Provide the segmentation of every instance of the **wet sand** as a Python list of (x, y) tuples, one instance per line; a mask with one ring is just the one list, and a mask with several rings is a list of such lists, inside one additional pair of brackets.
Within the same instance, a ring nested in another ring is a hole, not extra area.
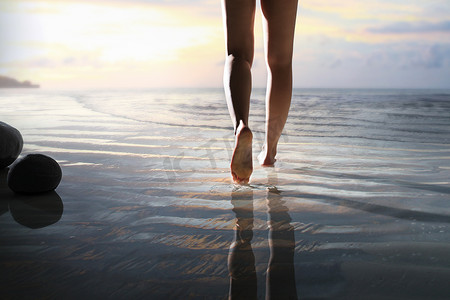
[[(389, 102), (363, 105), (372, 111), (362, 111), (357, 104), (335, 105), (322, 99), (324, 93), (300, 92), (294, 96), (294, 108), (280, 145), (276, 168), (261, 168), (254, 157), (254, 172), (249, 186), (241, 187), (232, 184), (228, 168), (234, 140), (221, 90), (204, 92), (124, 92), (120, 93), (92, 92), (1, 91), (0, 119), (20, 130), (25, 140), (22, 155), (41, 152), (56, 159), (63, 169), (63, 180), (55, 192), (36, 197), (15, 195), (6, 186), (6, 170), (0, 172), (0, 267), (2, 271), (0, 290), (4, 299), (56, 298), (141, 299), (227, 299), (229, 295), (263, 299), (267, 293), (274, 299), (285, 297), (304, 299), (446, 299), (450, 293), (450, 133), (448, 122), (450, 103), (429, 96), (433, 101), (412, 100), (400, 107), (399, 101), (384, 108)], [(253, 124), (255, 139), (253, 154), (259, 153), (263, 115), (262, 95), (255, 94)], [(202, 114), (209, 116), (197, 122), (194, 117)], [(296, 97), (307, 100), (296, 103)], [(368, 96), (358, 94), (351, 99)], [(420, 131), (413, 127), (420, 123)]]

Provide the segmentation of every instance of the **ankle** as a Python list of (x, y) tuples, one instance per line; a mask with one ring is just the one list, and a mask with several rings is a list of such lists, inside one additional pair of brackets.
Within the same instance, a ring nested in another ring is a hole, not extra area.
[(240, 121), (236, 127), (234, 132), (235, 132), (236, 137), (240, 132), (244, 131), (248, 131), (252, 132), (251, 131), (246, 123), (242, 120), (240, 120)]
[(274, 158), (276, 155), (277, 151), (277, 147), (275, 146), (268, 147), (267, 143), (265, 143), (262, 148), (261, 152), (265, 154), (266, 157), (270, 157)]
[(267, 147), (267, 145), (264, 145), (260, 154), (259, 153), (258, 159), (261, 165), (264, 166), (271, 166), (275, 163), (276, 159), (275, 160), (276, 153), (276, 149), (269, 150)]

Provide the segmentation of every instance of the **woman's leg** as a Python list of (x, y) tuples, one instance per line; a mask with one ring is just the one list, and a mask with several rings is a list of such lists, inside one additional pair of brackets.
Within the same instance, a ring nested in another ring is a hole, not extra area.
[(270, 166), (274, 164), (278, 141), (286, 122), (290, 105), (292, 93), (292, 62), (294, 34), (297, 10), (297, 0), (261, 0), (261, 5), (265, 21), (264, 25), (266, 60), (268, 71), (268, 77), (266, 101), (266, 125), (265, 142), (262, 151), (258, 157), (260, 164), (264, 166)]
[(255, 0), (222, 0), (223, 14), (226, 39), (226, 44), (227, 56), (225, 64), (224, 77), (224, 82), (225, 94), (230, 115), (233, 122), (236, 138), (236, 142), (231, 163), (231, 171), (234, 181), (241, 183), (247, 183), (253, 170), (252, 163), (252, 134), (248, 126), (248, 121), (250, 98), (252, 85), (251, 78), (251, 68), (253, 60), (254, 50), (254, 38), (253, 33), (255, 9)]

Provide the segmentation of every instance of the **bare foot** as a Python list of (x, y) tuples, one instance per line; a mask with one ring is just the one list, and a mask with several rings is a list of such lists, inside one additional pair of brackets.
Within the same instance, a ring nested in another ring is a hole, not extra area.
[(237, 130), (235, 148), (232, 156), (230, 168), (234, 183), (244, 184), (248, 183), (253, 170), (252, 161), (252, 139), (253, 135), (250, 129), (241, 122)]
[(272, 154), (270, 153), (266, 150), (266, 146), (264, 145), (262, 150), (258, 156), (258, 160), (261, 166), (266, 167), (273, 167), (276, 160), (275, 157), (276, 153)]

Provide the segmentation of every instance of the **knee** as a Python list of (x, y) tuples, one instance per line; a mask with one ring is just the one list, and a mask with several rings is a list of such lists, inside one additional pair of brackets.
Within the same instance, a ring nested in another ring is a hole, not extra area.
[(283, 72), (288, 71), (292, 69), (292, 55), (290, 54), (279, 54), (273, 55), (275, 54), (269, 54), (267, 57), (267, 65), (271, 72)]
[(251, 68), (252, 64), (252, 57), (248, 57), (247, 55), (243, 55), (236, 53), (232, 53), (228, 55), (226, 59), (226, 63), (231, 66), (239, 66), (247, 68)]

